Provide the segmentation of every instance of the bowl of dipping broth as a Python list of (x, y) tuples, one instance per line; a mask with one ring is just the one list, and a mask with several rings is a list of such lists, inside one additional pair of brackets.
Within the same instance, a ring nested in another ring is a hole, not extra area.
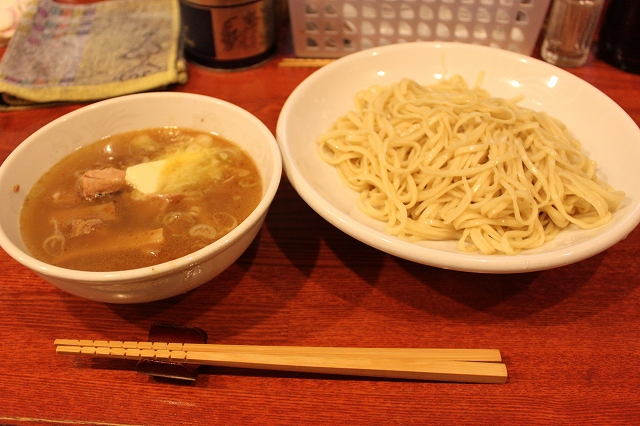
[(187, 93), (156, 92), (130, 95), (102, 101), (76, 110), (44, 126), (21, 143), (0, 166), (0, 203), (4, 208), (0, 220), (0, 246), (13, 258), (53, 285), (76, 296), (109, 303), (138, 303), (154, 301), (182, 294), (210, 281), (235, 262), (251, 243), (259, 231), (279, 185), (282, 169), (280, 152), (274, 136), (260, 120), (240, 107), (215, 98)]

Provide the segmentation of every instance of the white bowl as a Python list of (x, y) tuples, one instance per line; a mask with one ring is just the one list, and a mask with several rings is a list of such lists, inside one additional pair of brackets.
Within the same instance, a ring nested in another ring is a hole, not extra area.
[[(377, 249), (414, 262), (455, 270), (494, 273), (510, 273), (548, 269), (572, 263), (593, 256), (625, 238), (640, 221), (640, 131), (632, 119), (606, 95), (584, 81), (561, 69), (530, 57), (495, 48), (459, 43), (419, 42), (384, 46), (348, 55), (316, 71), (295, 89), (285, 103), (277, 123), (276, 136), (282, 152), (285, 172), (300, 196), (322, 217), (349, 235)], [(600, 175), (615, 188), (626, 192), (627, 199), (609, 224), (594, 230), (566, 229), (554, 240), (537, 249), (526, 251), (514, 256), (458, 253), (455, 242), (408, 242), (383, 233), (384, 224), (364, 215), (356, 206), (357, 194), (343, 183), (334, 168), (323, 161), (318, 154), (317, 139), (339, 117), (354, 107), (353, 100), (355, 93), (374, 84), (387, 85), (407, 77), (426, 85), (435, 84), (442, 76), (461, 74), (471, 86), (475, 82), (480, 72), (484, 72), (483, 87), (496, 97), (511, 98), (521, 94), (526, 97), (519, 105), (536, 110), (543, 110), (563, 121), (581, 142), (586, 153), (599, 164)]]
[[(267, 127), (257, 118), (241, 108), (224, 101), (201, 95), (168, 92), (136, 94), (105, 100), (74, 111), (48, 124), (29, 137), (14, 150), (0, 167), (0, 203), (3, 207), (3, 214), (0, 218), (0, 245), (11, 256), (47, 281), (65, 291), (84, 298), (110, 303), (137, 303), (159, 300), (184, 293), (209, 281), (230, 266), (247, 248), (259, 231), (278, 187), (282, 172), (281, 156), (275, 138)], [(135, 130), (164, 126), (176, 126), (214, 132), (241, 146), (256, 162), (263, 181), (263, 198), (250, 216), (223, 238), (196, 252), (173, 261), (134, 270), (110, 272), (85, 272), (55, 267), (37, 260), (29, 255), (21, 238), (19, 226), (20, 209), (28, 191), (44, 172), (75, 149), (109, 135)], [(20, 191), (13, 191), (18, 184)]]

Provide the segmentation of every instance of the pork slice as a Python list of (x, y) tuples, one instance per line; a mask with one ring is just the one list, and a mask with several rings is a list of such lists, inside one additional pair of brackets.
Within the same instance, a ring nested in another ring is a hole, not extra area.
[(67, 238), (73, 238), (81, 235), (85, 235), (90, 233), (94, 231), (98, 225), (102, 225), (103, 221), (99, 219), (74, 219), (68, 222), (68, 229), (66, 233)]
[(178, 204), (185, 198), (185, 194), (157, 194), (150, 197), (151, 201), (158, 211), (165, 213), (169, 207)]
[(125, 171), (110, 167), (110, 168), (89, 170), (81, 177), (79, 185), (82, 196), (88, 199), (94, 198), (114, 193), (119, 191), (126, 185), (125, 176)]

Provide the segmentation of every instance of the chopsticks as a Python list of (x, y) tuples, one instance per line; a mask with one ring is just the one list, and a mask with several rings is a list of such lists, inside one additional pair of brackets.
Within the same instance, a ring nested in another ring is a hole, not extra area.
[(319, 68), (329, 64), (335, 61), (335, 59), (319, 58), (283, 58), (279, 63), (279, 67), (298, 67)]
[(507, 379), (507, 370), (498, 349), (374, 348), (226, 345), (212, 344), (113, 341), (56, 339), (54, 343), (58, 354), (75, 355), (140, 360), (152, 360), (225, 367), (246, 368), (324, 374), (331, 374), (436, 381), (475, 383), (505, 383)]

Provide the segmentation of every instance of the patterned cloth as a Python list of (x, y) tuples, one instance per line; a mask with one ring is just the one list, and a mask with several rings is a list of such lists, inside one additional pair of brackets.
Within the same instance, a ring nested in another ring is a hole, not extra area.
[(186, 82), (187, 78), (180, 37), (180, 14), (177, 0), (115, 0), (79, 5), (62, 4), (51, 0), (41, 0), (25, 11), (18, 27), (0, 63), (0, 90), (2, 97), (0, 108), (4, 108), (47, 103), (93, 101), (126, 94), (162, 88), (170, 84)]

